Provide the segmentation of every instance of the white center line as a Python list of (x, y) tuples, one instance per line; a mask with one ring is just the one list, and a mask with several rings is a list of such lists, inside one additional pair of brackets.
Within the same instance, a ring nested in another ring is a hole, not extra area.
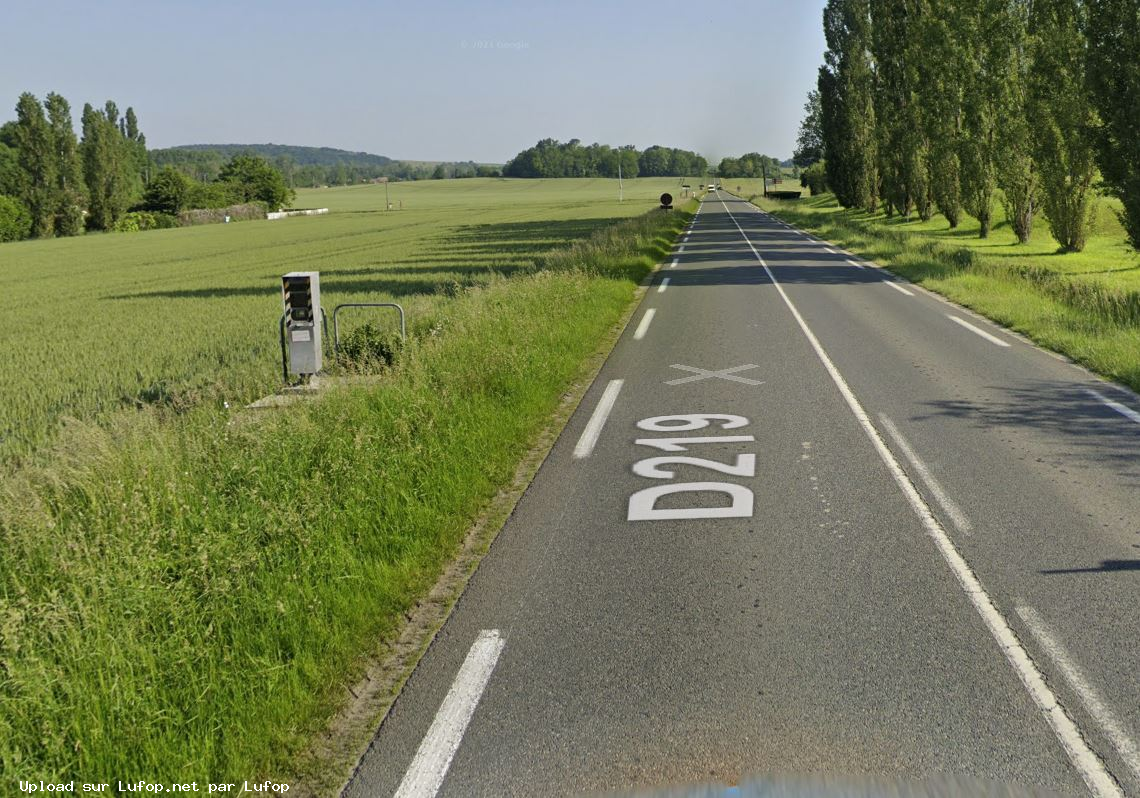
[(964, 514), (945, 492), (924, 463), (916, 454), (891, 420), (885, 414), (879, 414), (879, 419), (883, 427), (887, 432), (917, 473), (925, 483), (933, 496), (960, 532), (968, 535), (972, 530), (972, 524)]
[(656, 310), (654, 309), (648, 309), (642, 319), (634, 334), (634, 340), (642, 340), (644, 337), (655, 314)]
[(1010, 347), (1009, 343), (1000, 339), (960, 318), (951, 314), (946, 314), (949, 319), (985, 339), (1001, 347)]
[(869, 416), (813, 332), (739, 224), (725, 205), (727, 212), (771, 281), (843, 398), (941, 554), (969, 600), (987, 627), (998, 646), (1051, 727), (1060, 743), (1092, 793), (1099, 798), (1123, 798), (1123, 793), (1046, 683), (1043, 676), (988, 595), (980, 581), (956, 548), (871, 422)]
[(915, 296), (912, 292), (891, 280), (886, 280), (886, 279), (882, 281), (897, 291), (908, 296)]
[(396, 798), (434, 798), (440, 788), (504, 646), (506, 641), (498, 630), (483, 630), (473, 644), (450, 689), (439, 709), (396, 793)]
[(1079, 696), (1086, 709), (1095, 719), (1136, 778), (1140, 779), (1140, 750), (1123, 725), (1109, 708), (1099, 692), (1089, 682), (1041, 617), (1031, 606), (1021, 606), (1017, 611), (1041, 647), (1052, 660), (1070, 686)]
[(865, 267), (854, 260), (848, 259), (847, 264), (859, 269), (865, 269)]
[(1140, 424), (1140, 413), (1120, 403), (1114, 401), (1094, 390), (1090, 389), (1086, 389), (1088, 393), (1110, 408), (1133, 421)]
[(666, 289), (670, 282), (670, 277), (664, 277), (661, 282), (658, 288), (658, 293), (663, 293)]
[(602, 429), (615, 403), (624, 381), (620, 379), (610, 381), (575, 447), (573, 454), (574, 459), (582, 459), (589, 456), (594, 449)]

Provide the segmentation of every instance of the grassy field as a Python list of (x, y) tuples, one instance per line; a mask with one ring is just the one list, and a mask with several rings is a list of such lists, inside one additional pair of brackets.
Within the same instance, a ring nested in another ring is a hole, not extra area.
[(63, 418), (100, 419), (125, 408), (155, 405), (181, 410), (202, 403), (245, 403), (267, 392), (279, 383), (277, 321), (280, 315), (279, 277), (288, 270), (320, 270), (325, 304), (352, 301), (397, 301), (406, 305), (410, 322), (418, 331), (429, 325), (436, 310), (460, 289), (529, 268), (535, 257), (549, 248), (582, 238), (614, 221), (646, 212), (663, 191), (675, 189), (678, 179), (626, 180), (625, 202), (618, 204), (616, 181), (475, 179), (391, 184), (388, 194), (399, 210), (384, 212), (384, 185), (299, 191), (298, 206), (331, 208), (326, 216), (14, 243), (0, 246), (0, 273), (8, 286), (7, 377), (0, 384), (0, 463), (26, 457), (55, 435)]
[[(34, 456), (10, 463), (0, 486), (0, 780), (229, 781), (298, 775), (298, 755), (329, 722), (364, 666), (434, 581), (475, 519), (511, 480), (516, 468), (628, 306), (637, 284), (668, 251), (689, 214), (642, 213), (663, 186), (648, 180), (627, 187), (627, 202), (619, 206), (604, 181), (460, 181), (409, 187), (403, 212), (374, 210), (379, 186), (311, 196), (339, 212), (322, 217), (0, 247), (0, 258), (38, 324), (47, 312), (75, 319), (41, 342), (31, 330), (17, 330), (23, 347), (39, 346), (40, 359), (12, 372), (28, 397), (41, 425)], [(265, 413), (227, 409), (217, 400), (270, 389), (276, 382), (277, 277), (285, 270), (318, 267), (327, 277), (325, 298), (397, 297), (412, 309), (412, 341), (379, 382), (330, 389), (322, 398)], [(160, 402), (115, 412), (138, 364), (146, 367), (137, 384), (206, 385), (172, 411)], [(57, 430), (42, 419), (83, 416)], [(103, 325), (90, 309), (106, 305), (112, 311)], [(68, 379), (76, 379), (86, 393), (68, 393)]]
[(988, 239), (978, 239), (978, 221), (968, 217), (953, 231), (939, 214), (926, 222), (841, 209), (830, 194), (787, 204), (755, 198), (756, 203), (795, 224), (818, 234), (983, 314), (1111, 378), (1140, 390), (1140, 254), (1128, 249), (1116, 212), (1120, 205), (1113, 199), (1097, 199), (1092, 230), (1085, 251), (1061, 254), (1043, 218), (1036, 219), (1030, 243), (1019, 245), (998, 204), (995, 226)]

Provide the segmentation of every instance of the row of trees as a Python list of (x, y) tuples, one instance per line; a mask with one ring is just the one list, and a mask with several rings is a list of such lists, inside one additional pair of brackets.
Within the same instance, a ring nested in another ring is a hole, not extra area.
[(722, 159), (717, 168), (717, 176), (726, 178), (735, 177), (779, 177), (781, 173), (781, 163), (779, 159), (757, 153), (748, 153), (738, 158), (727, 157)]
[(137, 118), (131, 107), (121, 117), (115, 103), (109, 100), (101, 110), (85, 104), (81, 117), (82, 141), (75, 134), (69, 102), (57, 93), (48, 94), (43, 103), (30, 93), (23, 93), (16, 106), (17, 119), (0, 127), (0, 195), (7, 196), (5, 237), (14, 238), (27, 225), (25, 232), (40, 237), (76, 235), (86, 227), (109, 230), (139, 194), (146, 161), (145, 138), (139, 129)]
[(705, 174), (708, 168), (706, 159), (694, 152), (655, 145), (639, 152), (632, 144), (615, 148), (595, 143), (584, 147), (577, 138), (565, 143), (552, 139), (545, 139), (518, 154), (503, 167), (502, 174), (508, 177), (536, 178), (587, 177), (619, 177), (633, 178), (639, 176), (689, 176)]
[(796, 150), (796, 163), (804, 165), (823, 159), (827, 183), (844, 207), (858, 207), (929, 219), (937, 209), (956, 228), (965, 212), (979, 220), (982, 238), (988, 235), (999, 198), (1019, 241), (1028, 241), (1036, 211), (1042, 210), (1056, 239), (1066, 251), (1084, 248), (1098, 169), (1106, 188), (1124, 202), (1124, 220), (1133, 244), (1140, 247), (1140, 141), (1135, 134), (1140, 97), (1140, 71), (1133, 66), (1140, 41), (1140, 5), (1134, 0), (980, 0), (967, 6), (953, 0), (828, 0), (823, 17), (827, 49), (816, 92), (809, 96)]
[[(90, 230), (138, 229), (138, 219), (127, 216), (135, 211), (150, 211), (173, 216), (188, 208), (222, 208), (242, 203), (260, 202), (273, 209), (289, 203), (295, 195), (280, 172), (258, 155), (237, 152), (221, 164), (209, 180), (198, 180), (169, 165), (156, 171), (132, 107), (121, 115), (115, 103), (109, 100), (100, 110), (87, 103), (80, 118), (82, 138), (76, 136), (68, 100), (52, 92), (42, 103), (31, 93), (23, 93), (16, 106), (17, 119), (0, 126), (0, 242), (27, 237), (69, 236)], [(172, 225), (178, 222), (172, 218), (162, 223)]]

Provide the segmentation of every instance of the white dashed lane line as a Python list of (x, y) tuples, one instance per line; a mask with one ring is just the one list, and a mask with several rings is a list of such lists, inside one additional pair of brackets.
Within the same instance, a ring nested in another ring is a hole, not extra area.
[(647, 310), (634, 334), (634, 340), (643, 340), (656, 312), (655, 308)]
[(978, 327), (958, 317), (951, 314), (946, 314), (947, 318), (959, 325), (996, 345), (1005, 348), (1009, 348), (1010, 344), (985, 331)]
[(912, 292), (891, 280), (883, 280), (883, 282), (892, 288), (901, 293), (907, 296), (915, 296)]
[(1124, 723), (1120, 720), (1097, 689), (1089, 681), (1068, 651), (1060, 644), (1059, 639), (1036, 610), (1029, 606), (1019, 606), (1016, 611), (1029, 628), (1033, 636), (1061, 673), (1068, 684), (1077, 694), (1088, 712), (1098, 723), (1134, 776), (1140, 779), (1140, 749)]
[(1106, 406), (1134, 422), (1140, 423), (1140, 413), (1120, 403), (1114, 401), (1094, 390), (1090, 389), (1086, 389), (1088, 393)]
[(396, 793), (396, 798), (433, 798), (440, 789), (467, 727), (474, 713), (506, 642), (499, 630), (482, 630), (472, 646), (434, 720), (423, 740)]
[(575, 448), (573, 454), (574, 459), (582, 459), (587, 457), (593, 452), (603, 427), (616, 401), (618, 395), (624, 383), (621, 379), (610, 380)]

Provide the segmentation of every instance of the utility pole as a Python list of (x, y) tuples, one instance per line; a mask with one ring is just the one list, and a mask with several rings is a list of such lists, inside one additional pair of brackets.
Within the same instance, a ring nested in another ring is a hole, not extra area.
[(619, 203), (623, 202), (623, 189), (621, 169), (621, 152), (619, 149), (618, 156), (618, 167), (619, 189)]

